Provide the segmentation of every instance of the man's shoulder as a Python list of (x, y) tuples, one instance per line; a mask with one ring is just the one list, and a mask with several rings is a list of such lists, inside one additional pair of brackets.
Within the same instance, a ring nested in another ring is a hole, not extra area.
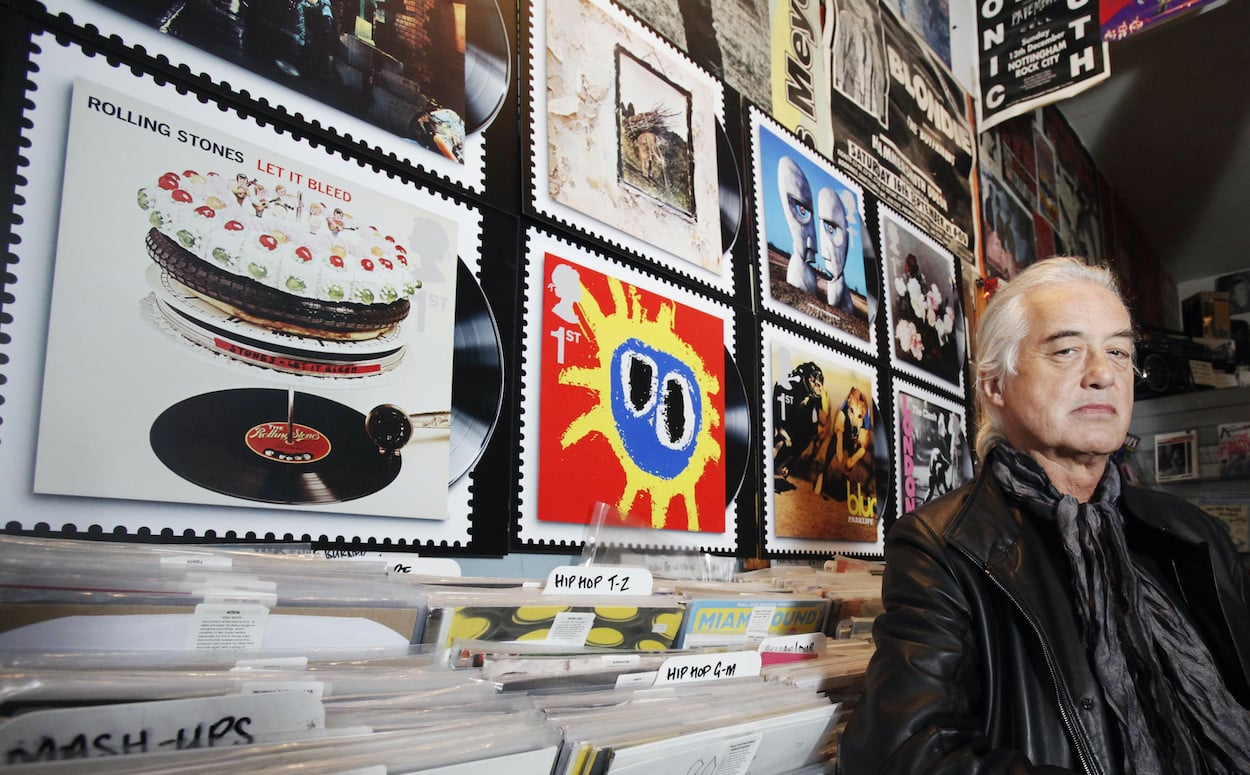
[(1186, 499), (1168, 492), (1127, 484), (1122, 491), (1124, 507), (1132, 517), (1162, 530), (1179, 533), (1183, 536), (1197, 541), (1206, 540), (1213, 534), (1222, 534), (1226, 531), (1216, 519)]
[(902, 515), (895, 526), (903, 528), (907, 531), (920, 530), (933, 534), (936, 539), (943, 540), (954, 524), (963, 518), (964, 514), (971, 502), (977, 489), (978, 482), (973, 480), (952, 491), (924, 503)]

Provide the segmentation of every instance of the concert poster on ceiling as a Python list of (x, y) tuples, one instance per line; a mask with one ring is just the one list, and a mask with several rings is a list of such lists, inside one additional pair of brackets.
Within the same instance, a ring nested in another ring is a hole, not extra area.
[(831, 135), (817, 139), (816, 147), (868, 192), (922, 228), (931, 237), (962, 260), (975, 263), (976, 237), (972, 180), (974, 142), (968, 98), (948, 70), (923, 41), (908, 29), (888, 6), (865, 0), (838, 0), (826, 7), (824, 52), (830, 65)]
[(984, 267), (987, 275), (1009, 280), (1026, 267), (1035, 262), (1039, 256), (1036, 241), (1034, 211), (1022, 202), (1014, 191), (987, 168), (980, 172), (982, 202), (981, 208)]
[(733, 290), (732, 265), (723, 242), (718, 153), (724, 118), (724, 86), (672, 45), (608, 0), (540, 0), (529, 5), (528, 111), (531, 205), (534, 213), (610, 243), (641, 258), (730, 294)]
[(348, 2), (344, 0), (250, 0), (242, 3), (146, 2), (139, 0), (51, 0), (45, 4), (52, 13), (66, 13), (77, 25), (89, 25), (153, 56), (160, 55), (225, 87), (240, 104), (262, 101), (266, 109), (295, 118), (296, 126), (307, 120), (376, 159), (419, 169), (481, 194), (485, 187), (486, 141), (484, 133), (504, 108), (512, 80), (515, 6), (495, 0), (436, 0), (418, 5)]
[(1159, 23), (1171, 20), (1175, 17), (1213, 3), (1216, 0), (1183, 0), (1168, 2), (1144, 3), (1139, 0), (1100, 0), (1099, 5), (1102, 38), (1106, 41), (1119, 41)]
[(765, 545), (768, 553), (878, 553), (882, 552), (883, 519), (891, 485), (888, 435), (879, 408), (876, 368), (860, 358), (847, 355), (803, 335), (764, 322), (762, 329), (763, 434), (771, 449), (764, 456)]
[(976, 5), (976, 38), (978, 42), (978, 80), (977, 125), (980, 131), (985, 131), (1010, 118), (1078, 94), (1111, 76), (1107, 43), (1103, 41), (1099, 21), (1099, 4), (1093, 0), (1074, 0), (1062, 3), (1012, 3), (1005, 0), (987, 0)]
[(1056, 159), (1056, 196), (1059, 218), (1056, 224), (1056, 249), (1060, 252), (1081, 256), (1091, 263), (1100, 264), (1105, 262), (1104, 247), (1104, 233), (1100, 203), (1101, 180), (1093, 161), (1061, 112), (1052, 106), (1041, 110), (1043, 132), (1053, 145)]
[[(1033, 134), (1037, 177), (1037, 211), (1052, 225), (1058, 222), (1058, 192), (1057, 171), (1054, 151), (1050, 143), (1039, 129), (1035, 129)], [(1047, 255), (1039, 249), (1039, 255)]]
[(746, 396), (734, 355), (734, 316), (729, 306), (531, 226), (525, 247), (524, 350), (522, 366), (520, 540), (527, 544), (580, 543), (598, 503), (615, 510), (623, 525), (635, 525), (629, 543), (649, 547), (733, 549), (737, 542), (732, 502), (741, 486), (749, 443)]
[(871, 255), (865, 225), (862, 189), (833, 166), (753, 107), (750, 115), (756, 222), (758, 233), (757, 254), (764, 308), (819, 330), (870, 355), (877, 353), (875, 318), (879, 296), (878, 273), (867, 257)]
[(909, 513), (930, 500), (952, 491), (973, 478), (972, 450), (965, 430), (964, 405), (899, 380), (894, 387), (895, 431), (899, 514)]
[(933, 384), (962, 398), (965, 391), (964, 368), (967, 356), (966, 327), (961, 296), (959, 292), (955, 259), (923, 233), (888, 208), (880, 207), (879, 212), (882, 257), (891, 365), (914, 379)]
[[(463, 292), (476, 290), (481, 215), (471, 208), (311, 146), (169, 85), (37, 34), (28, 77), (27, 183), (23, 187), (12, 326), (13, 362), (38, 366), (9, 372), (1, 462), (9, 517), (24, 525), (97, 525), (106, 530), (292, 536), (311, 539), (467, 543), (470, 502), (465, 476), (487, 439), (464, 440), (451, 387), (462, 336), (457, 318)], [(481, 295), (474, 319), (490, 314)]]
[(1028, 206), (1030, 210), (1036, 209), (1037, 195), (1037, 176), (1033, 113), (1024, 116), (1016, 117), (1001, 124), (996, 129), (1000, 136), (1003, 153), (1003, 179)]

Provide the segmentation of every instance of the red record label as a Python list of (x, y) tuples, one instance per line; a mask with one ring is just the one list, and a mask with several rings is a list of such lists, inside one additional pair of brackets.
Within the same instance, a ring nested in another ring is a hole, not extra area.
[(267, 422), (251, 427), (245, 435), (245, 443), (254, 453), (269, 460), (294, 464), (304, 464), (321, 460), (329, 455), (331, 448), (330, 441), (325, 435), (310, 427), (296, 423), (280, 422)]

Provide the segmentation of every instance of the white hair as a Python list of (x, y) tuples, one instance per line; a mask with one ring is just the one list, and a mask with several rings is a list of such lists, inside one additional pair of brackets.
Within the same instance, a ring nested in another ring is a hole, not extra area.
[(978, 419), (978, 427), (975, 446), (978, 457), (983, 460), (996, 443), (1004, 439), (999, 409), (988, 401), (988, 394), (1002, 378), (1015, 374), (1021, 345), (1028, 334), (1028, 321), (1022, 305), (1026, 297), (1042, 287), (1079, 281), (1092, 281), (1111, 291), (1121, 304), (1127, 305), (1114, 275), (1107, 268), (1088, 265), (1082, 259), (1072, 256), (1056, 256), (1031, 264), (992, 296), (979, 322), (975, 350), (976, 383), (975, 396)]

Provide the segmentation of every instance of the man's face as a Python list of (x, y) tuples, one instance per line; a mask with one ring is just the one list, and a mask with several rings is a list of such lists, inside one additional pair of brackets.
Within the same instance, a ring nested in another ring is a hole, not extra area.
[(843, 274), (848, 250), (848, 238), (845, 206), (831, 188), (822, 188), (819, 193), (817, 206), (819, 253), (824, 266), (816, 268), (830, 278), (838, 278)]
[(812, 195), (810, 185), (802, 171), (794, 161), (788, 157), (781, 157), (778, 166), (778, 192), (791, 233), (793, 245), (792, 253), (806, 262), (811, 263), (815, 248), (815, 231)]
[(1090, 463), (1117, 450), (1124, 440), (1131, 418), (1134, 376), (1132, 361), (1134, 341), (1129, 313), (1111, 292), (1091, 280), (1044, 287), (1023, 300), (1028, 332), (1021, 346), (1015, 373), (988, 387), (987, 399), (1001, 410), (1002, 428), (1010, 444), (1018, 450), (1061, 463)]

